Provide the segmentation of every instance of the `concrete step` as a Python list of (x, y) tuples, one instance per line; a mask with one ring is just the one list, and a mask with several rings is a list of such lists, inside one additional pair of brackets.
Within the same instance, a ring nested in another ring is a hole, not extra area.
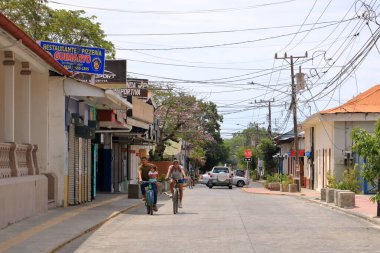
[(48, 199), (48, 209), (51, 209), (56, 208), (56, 204), (55, 199)]

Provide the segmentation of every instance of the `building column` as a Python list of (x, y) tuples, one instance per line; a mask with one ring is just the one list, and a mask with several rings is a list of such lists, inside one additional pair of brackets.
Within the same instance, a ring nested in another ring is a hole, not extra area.
[(21, 104), (22, 102), (20, 116), (23, 122), (21, 135), (21, 142), (27, 144), (31, 144), (31, 71), (28, 62), (22, 62), (22, 70), (20, 71), (21, 79)]
[(14, 142), (15, 138), (14, 134), (15, 118), (15, 78), (14, 74), (15, 64), (14, 55), (12, 51), (4, 51), (4, 59), (3, 63), (4, 67), (4, 91), (3, 95), (4, 105), (4, 124), (3, 128), (4, 133), (3, 134), (5, 142)]

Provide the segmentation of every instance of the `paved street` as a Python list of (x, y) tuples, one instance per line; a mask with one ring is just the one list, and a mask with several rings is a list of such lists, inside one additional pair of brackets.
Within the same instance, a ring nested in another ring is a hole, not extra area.
[(229, 189), (216, 187), (211, 190), (202, 185), (198, 185), (194, 190), (186, 190), (185, 195), (184, 208), (176, 215), (172, 214), (171, 203), (170, 199), (163, 197), (160, 202), (159, 212), (152, 216), (145, 215), (145, 208), (133, 209), (112, 219), (95, 231), (84, 236), (65, 246), (60, 252), (163, 252), (167, 253), (176, 252), (304, 252), (380, 252), (380, 229), (374, 225), (356, 217), (349, 216), (340, 212), (298, 198), (287, 196), (260, 195), (247, 193), (238, 188)]

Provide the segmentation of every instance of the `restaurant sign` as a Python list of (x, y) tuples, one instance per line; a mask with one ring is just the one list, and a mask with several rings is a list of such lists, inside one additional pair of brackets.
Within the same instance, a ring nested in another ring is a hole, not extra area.
[(76, 72), (92, 74), (104, 74), (105, 58), (105, 49), (100, 48), (79, 46), (78, 45), (64, 44), (43, 41), (38, 42), (42, 48), (46, 51), (57, 61), (66, 69), (71, 72)]

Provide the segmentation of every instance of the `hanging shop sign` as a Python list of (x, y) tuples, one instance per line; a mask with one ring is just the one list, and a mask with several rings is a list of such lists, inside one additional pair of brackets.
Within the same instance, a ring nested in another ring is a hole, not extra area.
[(127, 81), (126, 88), (122, 88), (118, 89), (118, 92), (124, 97), (132, 96), (143, 97), (147, 97), (148, 93), (148, 91), (146, 88), (148, 84), (148, 80), (146, 79), (127, 78)]
[(58, 62), (69, 71), (74, 73), (77, 72), (91, 74), (103, 74), (105, 65), (105, 49), (101, 48), (79, 46), (77, 45), (54, 43), (55, 42), (40, 41), (39, 43), (42, 48), (46, 51)]

